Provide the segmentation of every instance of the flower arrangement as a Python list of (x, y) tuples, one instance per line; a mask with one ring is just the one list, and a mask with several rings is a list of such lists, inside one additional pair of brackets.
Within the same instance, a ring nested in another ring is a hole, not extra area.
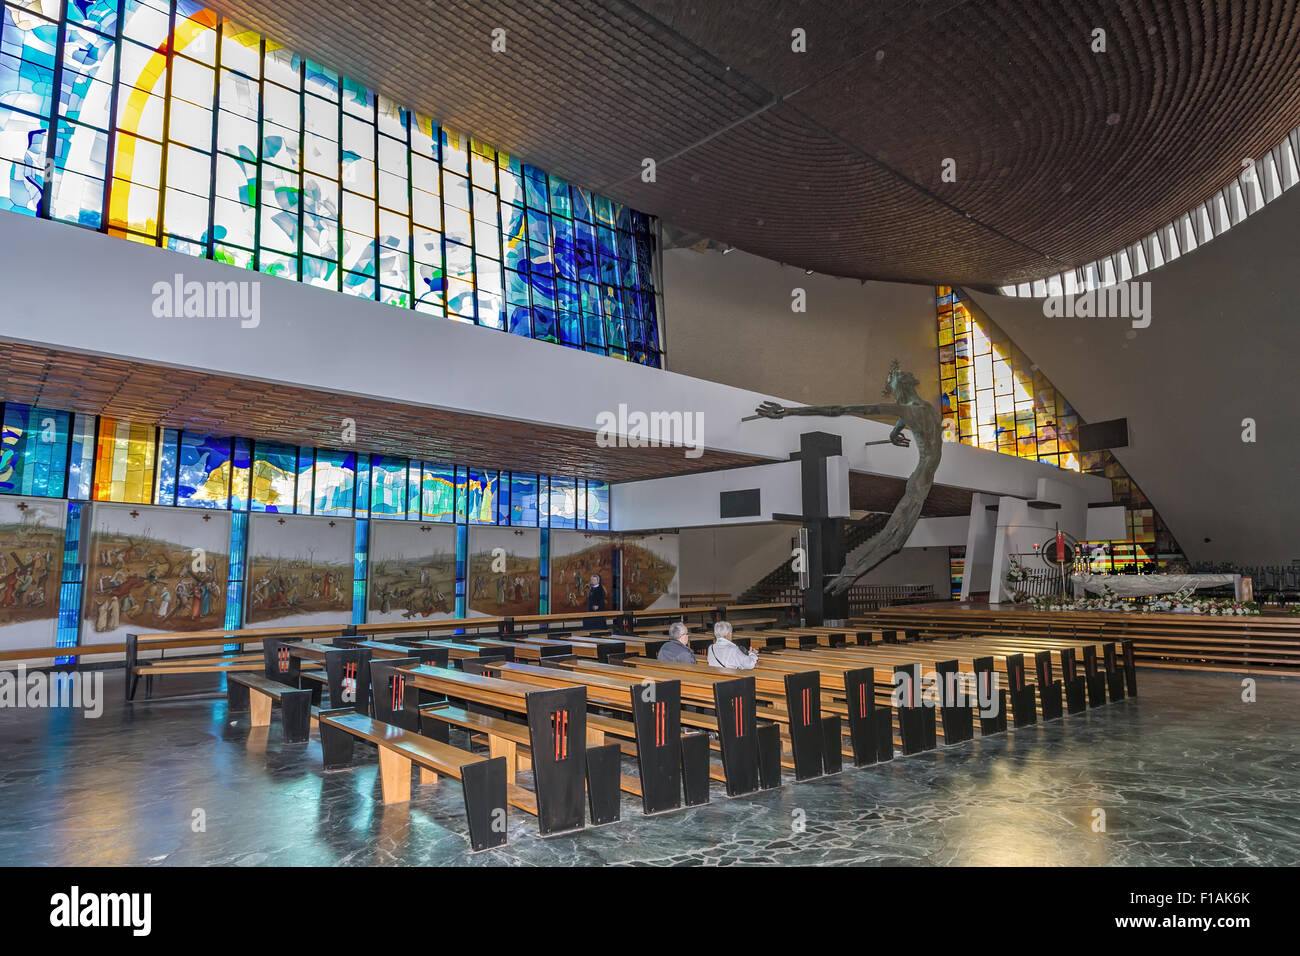
[[(1226, 598), (1199, 598), (1194, 596), (1192, 589), (1185, 589), (1170, 595), (1163, 595), (1145, 604), (1121, 601), (1107, 585), (1101, 596), (1070, 600), (1060, 596), (1030, 597), (1030, 603), (1036, 610), (1055, 611), (1131, 611), (1164, 612), (1202, 614), (1212, 616), (1257, 616), (1262, 612), (1256, 602), (1241, 602)], [(1299, 609), (1291, 613), (1300, 613)]]
[(1103, 585), (1103, 592), (1100, 596), (1072, 599), (1057, 595), (1044, 596), (1030, 598), (1030, 603), (1036, 610), (1057, 611), (1135, 611), (1136, 606), (1120, 599), (1108, 585)]
[(1005, 576), (1006, 581), (1010, 583), (1022, 582), (1030, 578), (1029, 571), (1020, 564), (1017, 557), (1013, 555), (1009, 558), (1009, 566)]

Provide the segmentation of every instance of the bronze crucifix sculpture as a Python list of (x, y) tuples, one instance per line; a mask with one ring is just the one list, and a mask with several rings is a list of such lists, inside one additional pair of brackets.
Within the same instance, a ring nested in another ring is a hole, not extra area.
[(902, 371), (897, 360), (892, 363), (883, 393), (893, 398), (893, 402), (869, 404), (785, 407), (773, 402), (765, 402), (756, 408), (757, 417), (779, 419), (788, 416), (819, 416), (836, 417), (848, 414), (866, 417), (888, 417), (897, 419), (889, 438), (890, 443), (908, 448), (912, 441), (902, 432), (906, 427), (915, 439), (918, 455), (917, 465), (907, 480), (905, 490), (884, 528), (857, 551), (852, 560), (824, 587), (827, 593), (842, 593), (879, 563), (901, 550), (914, 528), (930, 490), (942, 453), (942, 428), (939, 414), (934, 405), (924, 401), (916, 392), (918, 381), (910, 372)]

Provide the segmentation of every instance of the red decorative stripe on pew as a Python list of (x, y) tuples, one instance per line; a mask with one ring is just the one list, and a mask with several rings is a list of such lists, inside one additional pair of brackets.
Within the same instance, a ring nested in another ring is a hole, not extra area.
[(567, 732), (568, 714), (567, 710), (552, 712), (551, 719), (553, 732), (554, 752), (554, 758), (557, 762), (567, 758)]

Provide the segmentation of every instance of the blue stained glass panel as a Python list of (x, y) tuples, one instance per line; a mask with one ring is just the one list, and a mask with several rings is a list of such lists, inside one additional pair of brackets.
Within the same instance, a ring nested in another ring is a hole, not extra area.
[(511, 473), (511, 501), (510, 524), (514, 526), (538, 526), (538, 479), (536, 475), (527, 475)]
[(9, 402), (4, 404), (2, 440), (0, 444), (0, 492), (34, 496), (63, 497), (66, 485), (65, 466), (70, 438), (71, 416), (69, 412)]

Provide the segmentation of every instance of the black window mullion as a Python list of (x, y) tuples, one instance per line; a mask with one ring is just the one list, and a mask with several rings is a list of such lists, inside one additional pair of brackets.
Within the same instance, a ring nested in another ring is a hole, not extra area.
[(63, 54), (66, 48), (67, 23), (66, 18), (56, 24), (55, 64), (52, 81), (52, 91), (48, 130), (46, 138), (44, 163), (41, 172), (43, 187), (37, 212), (38, 218), (51, 219), (51, 208), (53, 197), (55, 149), (59, 130), (61, 93), (63, 70)]
[[(112, 188), (115, 165), (116, 142), (118, 134), (118, 107), (123, 45), (125, 41), (122, 29), (125, 17), (126, 0), (119, 0), (114, 35), (115, 52), (108, 127), (103, 200), (102, 205), (100, 231), (107, 233), (110, 227), (110, 215)], [(96, 423), (96, 436), (99, 431)]]
[(175, 25), (176, 11), (174, 2), (169, 4), (169, 26), (166, 44), (166, 74), (163, 108), (163, 124), (161, 136), (161, 158), (159, 172), (159, 197), (155, 238), (155, 244), (162, 246), (164, 233), (163, 225), (166, 206), (166, 192), (169, 149), (170, 115), (175, 49)]
[[(262, 144), (264, 137), (264, 116), (265, 52), (266, 42), (264, 38), (259, 38), (259, 75), (256, 81), (257, 87), (257, 141), (253, 149), (256, 165), (254, 200), (254, 241), (253, 258), (254, 268), (260, 272), (263, 266), (261, 234), (263, 177), (262, 168)], [(295, 476), (295, 509), (296, 505), (296, 474)]]
[(372, 199), (374, 211), (374, 226), (372, 244), (374, 293), (373, 298), (377, 301), (383, 301), (381, 274), (382, 245), (380, 223), (380, 167), (379, 163), (380, 149), (378, 122), (379, 104), (379, 92), (368, 90), (372, 95), (371, 117), (373, 146), (372, 153)]
[(298, 185), (297, 202), (298, 208), (297, 212), (298, 224), (296, 240), (296, 249), (298, 264), (298, 282), (306, 283), (303, 243), (305, 224), (305, 161), (306, 139), (305, 110), (306, 97), (305, 78), (306, 57), (300, 57), (298, 72), (298, 91), (299, 107), (298, 130), (298, 162), (297, 179)]
[(407, 273), (408, 308), (415, 310), (415, 277), (414, 242), (413, 235), (414, 227), (413, 176), (412, 163), (413, 133), (412, 126), (415, 121), (415, 113), (409, 109), (406, 113), (405, 134), (405, 149), (407, 208), (406, 219), (407, 237)]
[[(208, 205), (208, 220), (206, 238), (206, 258), (215, 259), (215, 206), (218, 195), (217, 183), (218, 171), (218, 139), (220, 108), (220, 86), (222, 43), (221, 39), (225, 18), (218, 16), (215, 28), (215, 46), (212, 106), (212, 128), (210, 164), (211, 188)], [(250, 469), (250, 496), (251, 494), (251, 467)]]

